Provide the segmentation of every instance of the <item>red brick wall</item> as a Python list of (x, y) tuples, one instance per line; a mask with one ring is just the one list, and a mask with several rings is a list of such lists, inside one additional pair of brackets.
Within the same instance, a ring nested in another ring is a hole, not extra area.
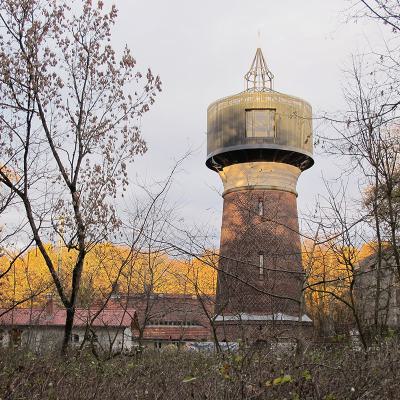
[[(141, 327), (145, 326), (143, 339), (148, 340), (177, 340), (196, 341), (209, 340), (211, 333), (209, 321), (202, 305), (207, 309), (207, 314), (212, 315), (215, 302), (215, 297), (205, 297), (201, 298), (202, 304), (198, 298), (186, 295), (155, 294), (151, 296), (143, 294), (138, 294), (129, 296), (128, 304), (136, 309), (139, 323)], [(188, 326), (182, 323), (182, 326), (170, 325), (154, 325), (161, 321), (167, 322), (190, 321), (196, 325)], [(135, 336), (140, 334), (136, 329)]]
[(260, 322), (254, 322), (240, 323), (234, 322), (217, 324), (217, 334), (219, 341), (236, 341), (239, 339), (245, 343), (253, 343), (260, 340), (265, 341), (283, 341), (297, 339), (301, 338), (309, 340), (313, 338), (313, 327), (312, 323), (306, 322), (298, 323), (300, 322), (284, 321), (275, 321), (270, 323)]
[[(249, 190), (227, 193), (224, 198), (220, 253), (220, 259), (217, 290), (217, 312), (225, 314), (236, 313), (268, 314), (280, 312), (297, 316), (299, 307), (296, 301), (300, 300), (302, 279), (301, 248), (298, 226), (297, 204), (295, 194), (276, 190)], [(264, 275), (260, 278), (259, 271), (259, 253), (264, 254)], [(264, 215), (258, 216), (258, 205), (260, 199), (263, 203)], [(272, 297), (272, 295), (279, 296), (283, 298)], [(267, 271), (272, 269), (277, 271)]]

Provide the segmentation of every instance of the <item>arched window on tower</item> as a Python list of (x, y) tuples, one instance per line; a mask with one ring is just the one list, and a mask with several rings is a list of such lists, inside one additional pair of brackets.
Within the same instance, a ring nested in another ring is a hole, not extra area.
[(263, 253), (259, 253), (259, 277), (262, 278), (264, 277), (264, 255)]
[(264, 204), (262, 199), (260, 197), (258, 200), (258, 214), (259, 216), (263, 216), (264, 214)]

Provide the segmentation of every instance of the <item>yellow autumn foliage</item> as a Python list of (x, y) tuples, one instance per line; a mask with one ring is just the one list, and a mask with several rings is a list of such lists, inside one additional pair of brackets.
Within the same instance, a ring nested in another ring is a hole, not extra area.
[[(205, 255), (203, 259), (186, 260), (170, 257), (162, 252), (142, 252), (111, 244), (98, 244), (86, 256), (80, 291), (81, 301), (88, 302), (97, 298), (102, 298), (108, 295), (117, 282), (119, 292), (128, 294), (141, 293), (150, 288), (155, 293), (180, 294), (194, 294), (198, 291), (203, 294), (214, 294), (216, 285), (216, 271), (211, 264), (209, 255)], [(33, 296), (33, 304), (43, 299), (43, 294), (56, 292), (47, 266), (39, 250), (33, 247), (23, 257), (19, 257), (10, 270), (0, 281), (0, 303), (10, 305)], [(69, 251), (65, 248), (59, 249), (49, 244), (46, 248), (60, 277), (63, 287), (68, 291), (77, 254), (74, 250)], [(0, 257), (0, 271), (6, 271), (13, 256), (8, 257)]]
[(336, 314), (342, 312), (344, 303), (340, 301), (340, 299), (348, 301), (350, 285), (354, 280), (354, 276), (357, 272), (359, 263), (364, 259), (376, 252), (377, 244), (373, 242), (364, 244), (361, 248), (351, 247), (342, 247), (329, 243), (321, 245), (315, 245), (311, 242), (306, 242), (303, 246), (302, 259), (303, 257), (303, 264), (307, 277), (307, 287), (305, 291), (305, 297), (307, 309), (313, 320), (318, 325), (319, 321), (338, 318)]
[[(199, 259), (181, 259), (169, 256), (162, 252), (143, 252), (108, 243), (96, 245), (86, 256), (80, 291), (81, 302), (89, 302), (97, 298), (103, 298), (109, 294), (116, 282), (121, 293), (130, 294), (142, 293), (149, 289), (155, 293), (176, 294), (198, 294), (215, 295), (217, 276), (217, 256), (212, 253), (206, 253)], [(350, 264), (355, 265), (361, 260), (376, 252), (376, 243), (367, 243), (359, 249), (351, 248), (334, 251), (329, 244), (315, 246), (310, 242), (303, 244), (303, 266), (306, 272), (310, 289), (306, 290), (306, 303), (310, 312), (329, 313), (331, 309), (332, 294), (345, 297), (352, 277)], [(33, 296), (32, 304), (39, 302), (43, 294), (56, 292), (51, 276), (39, 250), (34, 246), (23, 257), (19, 257), (11, 269), (0, 281), (0, 303), (10, 305)], [(71, 276), (77, 255), (75, 251), (47, 244), (46, 248), (58, 272), (62, 284), (68, 292), (71, 280)], [(0, 273), (8, 268), (12, 255), (0, 258)]]

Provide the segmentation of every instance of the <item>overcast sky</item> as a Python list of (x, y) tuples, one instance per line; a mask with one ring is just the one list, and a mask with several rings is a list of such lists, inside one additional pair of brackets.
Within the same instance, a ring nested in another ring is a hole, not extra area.
[[(208, 0), (197, 1), (171, 0), (116, 0), (119, 16), (114, 38), (114, 46), (128, 44), (141, 69), (150, 66), (153, 72), (160, 75), (163, 83), (163, 90), (152, 109), (142, 120), (142, 132), (149, 149), (146, 155), (137, 159), (130, 172), (133, 180), (137, 176), (150, 182), (164, 178), (177, 159), (189, 149), (195, 151), (177, 177), (170, 193), (170, 201), (178, 203), (187, 224), (211, 225), (219, 235), (222, 206), (221, 185), (218, 175), (205, 167), (206, 149), (206, 108), (213, 100), (243, 91), (243, 76), (248, 70), (257, 47), (261, 47), (268, 64), (275, 76), (275, 90), (300, 97), (311, 103), (315, 116), (324, 111), (330, 112), (343, 108), (342, 94), (343, 72), (350, 64), (351, 55), (374, 45), (382, 37), (378, 26), (373, 26), (366, 21), (346, 23), (346, 11), (351, 4), (345, 0), (326, 1), (316, 0), (299, 1), (295, 0)], [(334, 162), (315, 151), (315, 166), (301, 175), (298, 185), (298, 202), (300, 213), (313, 208), (317, 195), (325, 193), (321, 176), (334, 177), (338, 172)]]

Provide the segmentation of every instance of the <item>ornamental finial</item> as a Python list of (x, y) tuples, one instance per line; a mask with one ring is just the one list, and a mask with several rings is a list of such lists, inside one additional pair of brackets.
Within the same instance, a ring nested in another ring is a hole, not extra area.
[(269, 91), (273, 89), (273, 80), (274, 76), (270, 70), (269, 70), (261, 50), (259, 47), (257, 50), (249, 71), (245, 74), (246, 86), (246, 91)]

